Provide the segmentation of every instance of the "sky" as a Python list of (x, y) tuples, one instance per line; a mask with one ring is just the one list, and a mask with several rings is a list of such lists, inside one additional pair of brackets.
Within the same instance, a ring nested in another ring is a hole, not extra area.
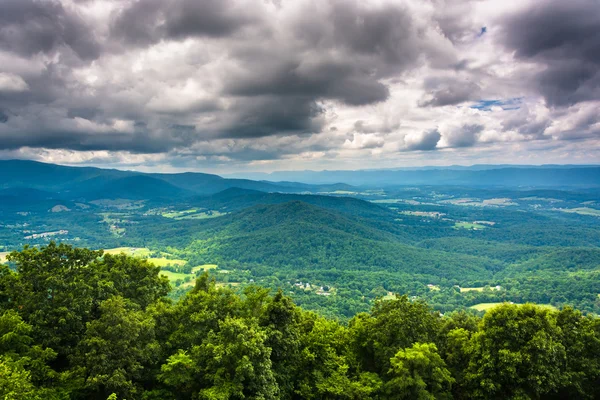
[(599, 164), (600, 156), (600, 0), (169, 0), (0, 0), (0, 159), (29, 159), (53, 163), (168, 172), (188, 170), (221, 173), (253, 171), (385, 168), (432, 165), (511, 164)]

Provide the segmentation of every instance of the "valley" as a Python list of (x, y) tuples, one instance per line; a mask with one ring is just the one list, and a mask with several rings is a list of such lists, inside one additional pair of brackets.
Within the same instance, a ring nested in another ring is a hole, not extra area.
[[(6, 252), (55, 241), (141, 257), (161, 268), (173, 286), (171, 297), (178, 299), (190, 289), (196, 277), (207, 270), (218, 282), (241, 290), (253, 284), (285, 291), (303, 308), (344, 320), (371, 307), (375, 299), (398, 293), (425, 300), (441, 313), (462, 309), (486, 309), (476, 305), (508, 301), (516, 303), (533, 302), (558, 307), (570, 304), (588, 313), (600, 313), (600, 225), (599, 188), (540, 188), (536, 187), (439, 185), (373, 186), (263, 182), (224, 179), (200, 174), (166, 175), (129, 174), (121, 171), (50, 166), (62, 181), (36, 179), (47, 175), (43, 165), (31, 164), (37, 174), (1, 181), (1, 210), (0, 249), (4, 262)], [(89, 181), (102, 182), (102, 190), (84, 191)], [(22, 201), (10, 201), (18, 195)]]

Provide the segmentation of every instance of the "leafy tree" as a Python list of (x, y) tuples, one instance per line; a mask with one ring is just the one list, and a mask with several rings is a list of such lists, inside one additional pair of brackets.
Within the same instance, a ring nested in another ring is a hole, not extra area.
[(422, 400), (451, 399), (450, 388), (454, 381), (443, 360), (438, 353), (434, 343), (417, 343), (406, 349), (398, 351), (391, 361), (390, 380), (386, 382), (383, 391), (385, 399), (414, 399)]
[(104, 399), (113, 393), (121, 397), (129, 399), (141, 398), (141, 388), (139, 384), (146, 366), (152, 362), (159, 346), (154, 337), (154, 321), (135, 304), (119, 296), (105, 300), (100, 305), (100, 317), (87, 324), (87, 329), (83, 338), (78, 345), (73, 360), (74, 364), (80, 366), (85, 377), (86, 398)]
[(391, 368), (390, 359), (400, 350), (411, 346), (417, 342), (434, 342), (439, 330), (439, 319), (429, 308), (426, 304), (420, 301), (411, 302), (407, 296), (397, 296), (396, 300), (386, 300), (376, 302), (370, 314), (360, 314), (350, 321), (351, 338), (353, 350), (360, 371), (375, 372), (383, 376)]
[(493, 399), (537, 399), (556, 390), (562, 385), (563, 371), (566, 360), (566, 352), (561, 340), (561, 330), (557, 324), (556, 313), (544, 308), (529, 304), (520, 306), (516, 305), (504, 304), (488, 311), (482, 319), (480, 330), (473, 335), (470, 353), (470, 361), (466, 377), (471, 386), (471, 397)]
[(194, 396), (201, 399), (278, 399), (278, 387), (271, 368), (270, 349), (265, 345), (266, 335), (252, 320), (247, 322), (242, 319), (228, 317), (220, 322), (218, 332), (211, 331), (202, 344), (192, 348), (189, 355), (185, 352), (180, 352), (170, 357), (162, 369), (161, 379), (165, 383), (184, 393), (190, 393)]

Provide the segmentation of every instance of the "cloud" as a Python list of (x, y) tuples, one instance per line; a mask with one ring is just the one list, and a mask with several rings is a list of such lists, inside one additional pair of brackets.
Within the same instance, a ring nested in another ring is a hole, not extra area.
[(19, 76), (15, 74), (8, 73), (4, 73), (0, 72), (0, 91), (11, 92), (22, 92), (28, 90), (29, 88), (26, 82)]
[(79, 58), (85, 60), (93, 60), (100, 56), (101, 47), (94, 36), (86, 26), (84, 20), (77, 14), (64, 7), (60, 2), (53, 0), (3, 0), (0, 9), (0, 48), (17, 53), (23, 56), (33, 56), (39, 53), (51, 54), (62, 49), (71, 51)]
[(436, 128), (431, 130), (425, 131), (417, 135), (407, 135), (405, 138), (406, 150), (420, 150), (424, 151), (435, 150), (439, 141), (442, 137), (440, 133)]
[(183, 39), (191, 37), (226, 37), (240, 30), (246, 25), (256, 21), (259, 17), (253, 12), (260, 4), (239, 4), (231, 0), (205, 0), (201, 1), (187, 0), (135, 0), (117, 12), (111, 26), (111, 34), (116, 38), (124, 40), (127, 44), (148, 45), (166, 39)]
[(485, 128), (483, 125), (475, 124), (466, 124), (448, 131), (444, 135), (445, 142), (447, 147), (456, 148), (470, 147), (474, 146), (477, 142), (480, 134)]
[[(298, 167), (327, 166), (408, 162), (489, 160), (510, 146), (519, 146), (521, 154), (555, 154), (561, 146), (590, 160), (594, 157), (588, 149), (600, 144), (594, 111), (600, 104), (597, 0), (552, 1), (514, 3), (497, 0), (429, 0), (422, 3), (404, 0), (308, 0), (286, 1), (238, 0), (7, 0), (0, 2), (0, 150), (3, 154), (86, 163), (127, 164), (127, 157), (147, 167), (231, 166), (237, 168), (288, 165)], [(417, 156), (428, 150), (432, 150), (426, 160)]]
[(423, 86), (426, 92), (423, 97), (419, 102), (419, 106), (423, 107), (430, 106), (435, 107), (460, 104), (470, 100), (476, 99), (480, 95), (481, 89), (477, 84), (467, 79), (463, 79), (451, 77), (427, 77)]
[(570, 1), (551, 0), (543, 2), (533, 2), (526, 7), (508, 15), (502, 20), (503, 42), (507, 48), (514, 51), (517, 58), (538, 63), (543, 68), (535, 80), (542, 95), (550, 106), (568, 106), (579, 102), (600, 99), (600, 36), (597, 31), (600, 24), (600, 6), (596, 0), (574, 0)]

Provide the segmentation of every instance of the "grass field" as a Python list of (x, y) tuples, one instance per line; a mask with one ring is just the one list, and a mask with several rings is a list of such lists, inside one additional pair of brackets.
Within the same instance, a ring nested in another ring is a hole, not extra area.
[(205, 265), (196, 266), (192, 268), (192, 273), (194, 274), (198, 271), (202, 270), (206, 271), (217, 268), (217, 265), (215, 264), (203, 264)]
[[(480, 303), (472, 306), (469, 308), (474, 309), (480, 311), (486, 311), (499, 305), (501, 305), (505, 303), (500, 303), (496, 302), (498, 303)], [(536, 304), (537, 306), (550, 309), (553, 310), (557, 310), (557, 308), (556, 307), (549, 304)], [(519, 303), (512, 303), (510, 304), (515, 304), (520, 305)]]
[(117, 255), (123, 253), (127, 255), (139, 257), (148, 257), (152, 253), (149, 248), (127, 247), (120, 247), (116, 248), (106, 249), (104, 251), (105, 254)]
[(214, 210), (209, 210), (209, 211), (186, 215), (177, 219), (181, 220), (182, 219), (204, 219), (220, 217), (221, 216), (226, 215), (226, 213), (222, 213), (218, 211)]
[(460, 290), (461, 293), (469, 292), (472, 291), (481, 292), (485, 289), (482, 287), (477, 287), (465, 288), (461, 287)]
[(200, 210), (196, 209), (187, 209), (189, 210), (175, 211), (162, 213), (162, 216), (166, 218), (174, 218), (176, 219), (185, 216), (185, 215), (190, 214), (196, 213)]
[(455, 229), (461, 229), (478, 230), (482, 230), (486, 228), (488, 226), (484, 225), (475, 223), (467, 222), (456, 222), (454, 228)]
[(600, 217), (600, 210), (587, 207), (578, 207), (580, 208), (566, 209), (557, 209), (560, 211), (568, 213), (575, 213), (580, 215), (595, 216)]
[(186, 260), (178, 259), (168, 259), (164, 257), (159, 257), (161, 258), (148, 258), (147, 260), (156, 266), (163, 267), (168, 265), (179, 266), (185, 265), (187, 262)]
[(161, 214), (163, 217), (177, 220), (190, 219), (202, 219), (215, 218), (226, 214), (215, 210), (191, 209), (186, 210), (166, 212)]
[(187, 277), (192, 277), (193, 279), (193, 275), (191, 274), (180, 273), (176, 273), (169, 271), (161, 270), (160, 275), (162, 275), (167, 276), (167, 277), (172, 284), (179, 279), (183, 280)]

